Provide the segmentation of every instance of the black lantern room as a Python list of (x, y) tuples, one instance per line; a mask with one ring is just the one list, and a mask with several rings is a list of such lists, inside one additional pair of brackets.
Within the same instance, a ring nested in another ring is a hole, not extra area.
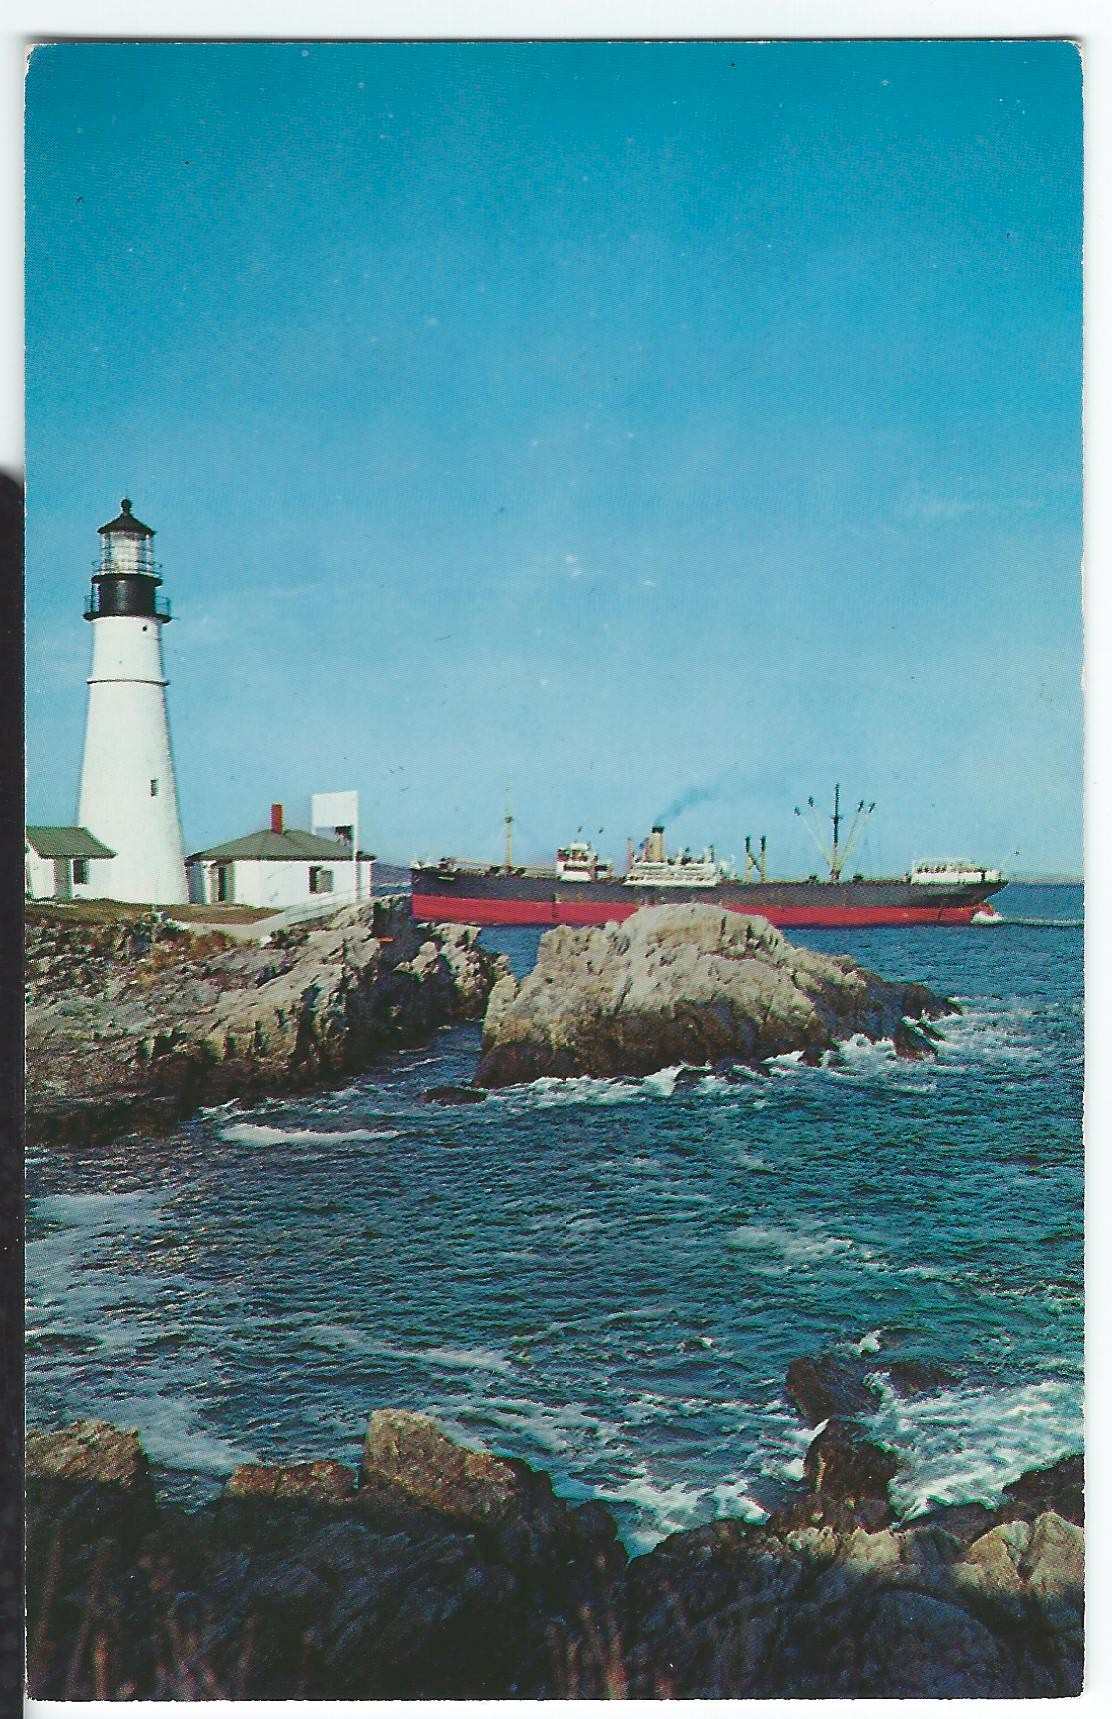
[(155, 594), (162, 582), (159, 570), (152, 553), (153, 529), (133, 516), (131, 499), (124, 497), (121, 503), (121, 514), (97, 529), (102, 541), (101, 556), (94, 573), (85, 619), (90, 621), (109, 616), (141, 616), (167, 623), (171, 618), (169, 602)]

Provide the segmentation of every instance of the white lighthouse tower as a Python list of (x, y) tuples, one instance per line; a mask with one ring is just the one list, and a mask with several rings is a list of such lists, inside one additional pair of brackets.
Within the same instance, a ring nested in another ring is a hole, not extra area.
[(152, 552), (153, 530), (133, 516), (131, 500), (123, 499), (120, 516), (99, 528), (103, 548), (93, 578), (85, 619), (93, 625), (93, 651), (78, 814), (78, 823), (115, 851), (114, 859), (90, 861), (90, 893), (128, 902), (179, 904), (188, 900), (181, 831), (167, 715), (161, 633), (171, 616), (168, 602), (156, 594), (162, 582)]

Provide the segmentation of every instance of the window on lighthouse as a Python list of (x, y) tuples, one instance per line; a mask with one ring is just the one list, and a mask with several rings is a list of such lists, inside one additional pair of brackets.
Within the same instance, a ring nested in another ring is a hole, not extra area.
[(150, 797), (157, 797), (159, 792), (159, 780), (153, 777), (150, 781)]

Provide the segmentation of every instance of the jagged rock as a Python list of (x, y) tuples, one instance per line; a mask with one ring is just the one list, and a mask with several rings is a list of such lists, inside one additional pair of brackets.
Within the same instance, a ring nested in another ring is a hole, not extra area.
[(463, 1106), (485, 1101), (489, 1094), (481, 1088), (453, 1085), (443, 1085), (427, 1089), (422, 1096), (424, 1102), (452, 1106)]
[(879, 1391), (866, 1376), (876, 1365), (860, 1358), (824, 1353), (814, 1357), (801, 1357), (791, 1362), (786, 1375), (786, 1393), (807, 1426), (816, 1426), (834, 1416), (851, 1417), (875, 1409), (880, 1399)]
[(236, 1469), (225, 1484), (224, 1493), (225, 1498), (307, 1499), (319, 1502), (344, 1502), (354, 1497), (356, 1476), (350, 1468), (335, 1461), (318, 1460), (288, 1465), (243, 1464)]
[(769, 1528), (784, 1535), (795, 1529), (823, 1528), (849, 1534), (860, 1528), (873, 1534), (895, 1520), (888, 1496), (888, 1483), (897, 1471), (898, 1461), (893, 1453), (869, 1440), (860, 1426), (850, 1421), (832, 1417), (812, 1441), (804, 1458), (804, 1477), (810, 1488), (809, 1494), (795, 1496), (771, 1512)]
[(906, 1397), (931, 1392), (958, 1383), (958, 1376), (940, 1363), (923, 1361), (914, 1359), (892, 1358), (884, 1362), (883, 1370), (897, 1396)]
[(542, 936), (536, 967), (520, 986), (504, 977), (493, 991), (484, 1024), (483, 1057), (475, 1080), (485, 1086), (502, 1086), (548, 1076), (646, 1074), (677, 1063), (712, 1064), (725, 1060), (756, 1066), (771, 1056), (795, 1052), (813, 1060), (855, 1034), (892, 1038), (902, 1054), (933, 1055), (932, 1043), (914, 1027), (914, 1020), (950, 1013), (952, 1006), (921, 985), (888, 983), (844, 957), (829, 957), (792, 945), (764, 919), (696, 904), (641, 909), (622, 924), (589, 929), (557, 928)]
[(1026, 1518), (1050, 1510), (1074, 1525), (1084, 1524), (1084, 1459), (1081, 1454), (1068, 1455), (1047, 1468), (1030, 1472), (1004, 1488), (1000, 1511), (1011, 1513), (1012, 1509)]
[(849, 1532), (839, 1547), (837, 1557), (844, 1568), (874, 1576), (891, 1576), (903, 1563), (903, 1553), (900, 1537), (889, 1529), (872, 1530), (858, 1528)]
[(1036, 1517), (1025, 1551), (1028, 1590), (1044, 1604), (1074, 1604), (1080, 1611), (1080, 1598), (1084, 1582), (1084, 1534), (1081, 1528), (1065, 1520), (1052, 1510)]
[(361, 1488), (383, 1480), (401, 1489), (416, 1503), (469, 1523), (506, 1517), (522, 1507), (523, 1491), (519, 1475), (509, 1463), (486, 1452), (469, 1450), (449, 1438), (429, 1417), (408, 1411), (376, 1409), (369, 1421), (360, 1473)]
[(977, 1502), (937, 1506), (914, 1519), (915, 1528), (945, 1533), (962, 1545), (966, 1546), (997, 1523), (999, 1517), (997, 1513), (984, 1504)]
[(998, 1601), (1004, 1598), (1020, 1600), (1023, 1592), (1022, 1561), (1030, 1540), (1031, 1526), (1025, 1523), (1010, 1523), (997, 1526), (975, 1539), (952, 1566), (955, 1581), (974, 1594), (992, 1597)]
[[(983, 1622), (958, 1603), (951, 1603), (913, 1588), (885, 1587), (865, 1597), (850, 1617), (844, 1616), (818, 1673), (823, 1689), (837, 1696), (904, 1698), (1005, 1697), (1016, 1693), (1014, 1665), (1006, 1644)], [(791, 1691), (800, 1694), (817, 1692), (815, 1667)]]
[[(169, 933), (161, 922), (138, 938), (121, 927), (69, 923), (53, 933), (97, 949), (99, 981), (89, 996), (68, 981), (33, 997), (28, 1010), (28, 1137), (33, 1140), (87, 1141), (126, 1131), (162, 1132), (203, 1105), (306, 1089), (367, 1068), (383, 1052), (420, 1042), (445, 1023), (477, 1015), (507, 963), (481, 948), (473, 927), (413, 925), (406, 902), (342, 909), (324, 924), (277, 933), (269, 943), (232, 943), (220, 934)], [(124, 979), (123, 988), (107, 997), (108, 978)]]
[(871, 1441), (852, 1423), (834, 1419), (813, 1439), (804, 1459), (804, 1473), (814, 1492), (845, 1501), (855, 1501), (866, 1498), (886, 1499), (888, 1484), (898, 1470), (898, 1461), (894, 1454)]
[(132, 1492), (145, 1490), (150, 1484), (149, 1461), (142, 1447), (137, 1429), (124, 1430), (102, 1421), (83, 1419), (64, 1429), (50, 1432), (30, 1428), (25, 1443), (25, 1472), (28, 1480), (64, 1480), (71, 1483), (109, 1485)]
[(100, 1427), (30, 1438), (36, 1463), (54, 1478), (31, 1481), (28, 1542), (29, 1686), (35, 1698), (306, 1700), (621, 1697), (1027, 1697), (1076, 1694), (1082, 1674), (1083, 1530), (1050, 1511), (1026, 1521), (997, 1519), (968, 1546), (938, 1526), (771, 1529), (727, 1520), (675, 1535), (628, 1566), (601, 1507), (575, 1509), (555, 1498), (547, 1478), (517, 1461), (463, 1449), (422, 1415), (380, 1411), (372, 1417), (358, 1491), (341, 1464), (244, 1465), (218, 1502), (188, 1515), (163, 1505), (138, 1529), (130, 1513), (102, 1519), (94, 1536), (57, 1511), (62, 1489), (113, 1491), (145, 1467), (135, 1436)]

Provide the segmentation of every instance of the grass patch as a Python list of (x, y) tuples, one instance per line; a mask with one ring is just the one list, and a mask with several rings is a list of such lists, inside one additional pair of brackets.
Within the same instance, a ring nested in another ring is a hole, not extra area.
[(169, 918), (184, 924), (198, 922), (210, 925), (227, 924), (250, 924), (273, 916), (277, 909), (266, 909), (237, 904), (189, 904), (165, 908), (149, 904), (119, 902), (107, 899), (64, 901), (46, 900), (25, 902), (25, 919), (28, 924), (105, 924), (136, 920), (155, 912), (165, 912)]

